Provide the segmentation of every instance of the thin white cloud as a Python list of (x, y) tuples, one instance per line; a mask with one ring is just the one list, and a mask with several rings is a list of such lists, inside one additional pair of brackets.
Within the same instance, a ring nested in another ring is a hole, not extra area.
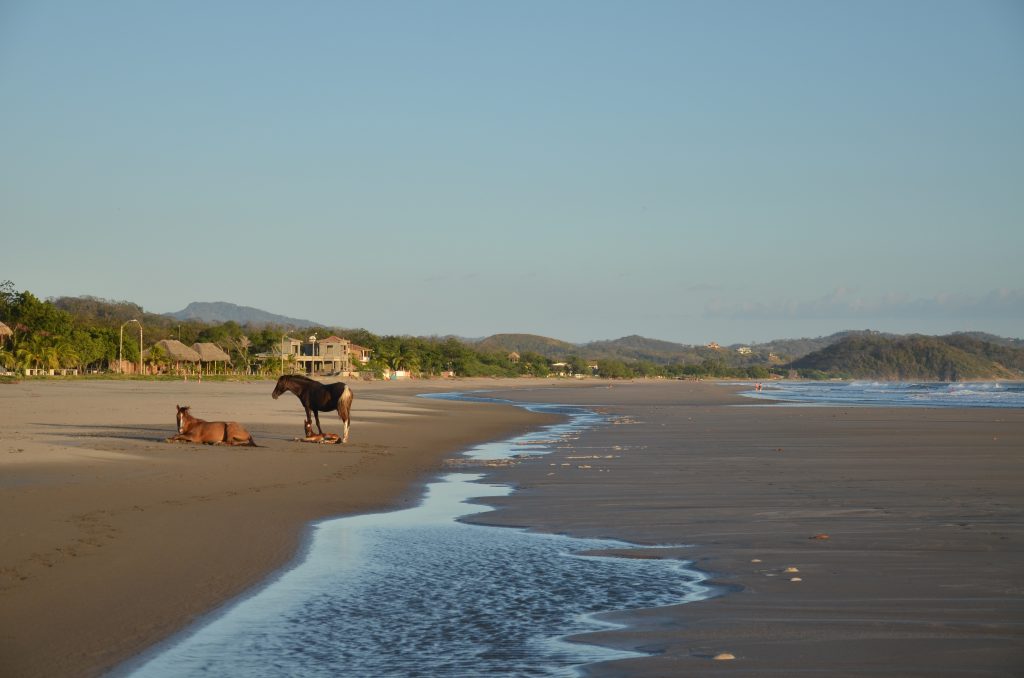
[(743, 320), (761, 320), (777, 318), (824, 320), (899, 318), (921, 320), (949, 319), (954, 320), (990, 318), (1024, 317), (1024, 289), (999, 289), (980, 297), (952, 294), (941, 294), (927, 298), (913, 298), (908, 295), (892, 293), (877, 297), (865, 297), (848, 288), (838, 288), (832, 292), (813, 300), (785, 300), (766, 302), (727, 302), (718, 297), (705, 306), (704, 317)]

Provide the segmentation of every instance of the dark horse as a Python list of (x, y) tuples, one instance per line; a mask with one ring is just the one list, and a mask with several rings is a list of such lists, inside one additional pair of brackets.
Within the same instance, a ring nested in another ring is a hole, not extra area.
[(347, 442), (350, 426), (350, 411), (354, 392), (343, 383), (324, 384), (301, 375), (284, 375), (279, 378), (272, 395), (275, 400), (286, 391), (292, 391), (305, 407), (307, 427), (311, 427), (311, 413), (315, 418), (317, 428), (320, 434), (324, 434), (319, 421), (318, 411), (337, 411), (344, 424), (342, 443)]

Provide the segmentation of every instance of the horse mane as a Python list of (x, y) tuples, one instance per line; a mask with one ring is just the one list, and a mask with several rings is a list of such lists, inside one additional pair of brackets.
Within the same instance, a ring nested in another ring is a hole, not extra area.
[(282, 375), (278, 380), (290, 380), (288, 379), (304, 382), (313, 382), (320, 383), (304, 375), (296, 374), (289, 374), (287, 375)]

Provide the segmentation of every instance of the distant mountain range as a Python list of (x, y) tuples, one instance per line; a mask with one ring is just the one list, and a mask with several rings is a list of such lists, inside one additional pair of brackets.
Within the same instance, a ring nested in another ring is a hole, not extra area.
[(252, 307), (241, 306), (226, 302), (191, 302), (184, 310), (163, 314), (181, 321), (195, 320), (211, 323), (221, 323), (232, 321), (241, 325), (259, 326), (264, 325), (275, 325), (297, 327), (310, 327), (322, 325), (313, 321), (288, 317), (275, 314)]
[(903, 380), (954, 380), (988, 378), (1020, 378), (1024, 373), (1024, 340), (1004, 338), (980, 332), (958, 333), (940, 337), (917, 335), (896, 335), (870, 331), (845, 331), (823, 337), (780, 340), (758, 344), (723, 346), (712, 345), (696, 346), (651, 339), (633, 335), (614, 340), (573, 344), (535, 335), (500, 334), (470, 343), (479, 351), (494, 352), (536, 353), (546, 358), (558, 360), (576, 356), (589, 360), (645, 361), (658, 365), (716, 363), (733, 369), (760, 365), (826, 376)]
[[(730, 364), (748, 364), (786, 361), (801, 357), (830, 345), (856, 332), (840, 332), (826, 337), (779, 340), (762, 344), (724, 346), (710, 345), (689, 345), (632, 335), (613, 340), (603, 340), (580, 344), (575, 344), (537, 335), (523, 334), (500, 334), (477, 340), (462, 340), (481, 351), (500, 352), (535, 353), (550, 359), (562, 359), (575, 355), (589, 359), (615, 359), (631, 361), (648, 361), (656, 364), (697, 363), (709, 359), (717, 359)], [(751, 351), (740, 353), (737, 349), (742, 347)]]

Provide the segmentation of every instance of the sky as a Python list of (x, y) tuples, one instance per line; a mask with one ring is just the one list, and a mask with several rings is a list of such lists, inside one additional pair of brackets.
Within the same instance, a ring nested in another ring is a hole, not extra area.
[(0, 4), (0, 277), (43, 298), (86, 295), (135, 302), (151, 313), (174, 312), (194, 301), (225, 301), (329, 325), (388, 334), (484, 336), (505, 332), (534, 333), (577, 343), (633, 335), (694, 344), (756, 342), (858, 329), (931, 334), (973, 330), (1024, 338), (1024, 4), (1016, 0), (648, 1), (587, 0), (304, 2), (2, 0)]

